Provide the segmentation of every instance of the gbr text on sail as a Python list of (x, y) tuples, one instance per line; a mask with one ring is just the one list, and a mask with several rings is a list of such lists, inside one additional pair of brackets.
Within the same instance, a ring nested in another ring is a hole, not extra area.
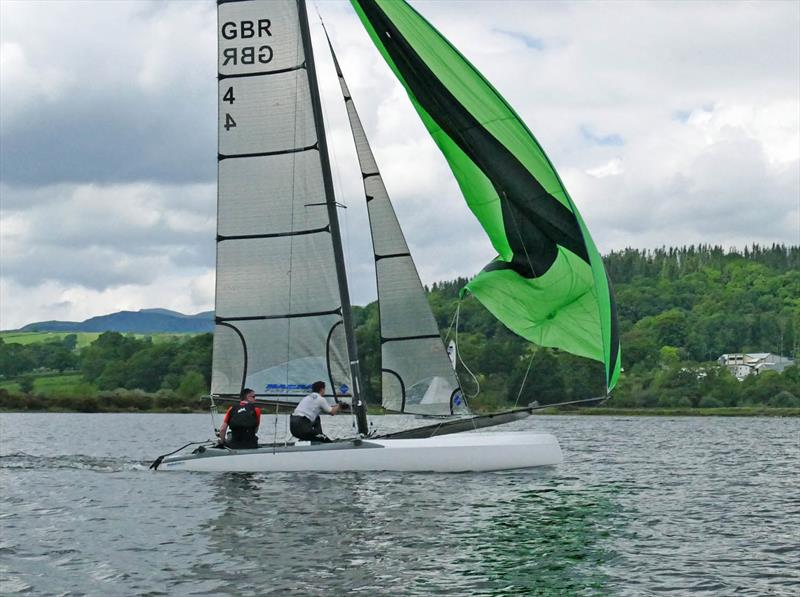
[(271, 45), (262, 43), (272, 37), (270, 19), (259, 19), (255, 20), (227, 21), (221, 25), (221, 35), (226, 40), (252, 40), (253, 45), (238, 47), (227, 47), (222, 50), (223, 65), (252, 65), (257, 63), (266, 64), (273, 59), (273, 50)]

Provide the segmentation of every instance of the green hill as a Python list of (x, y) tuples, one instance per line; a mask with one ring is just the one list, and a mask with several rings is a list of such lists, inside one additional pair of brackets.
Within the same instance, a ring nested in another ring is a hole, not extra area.
[(150, 334), (155, 333), (197, 333), (213, 331), (213, 312), (204, 312), (193, 315), (187, 315), (170, 310), (158, 309), (142, 309), (138, 311), (122, 311), (105, 315), (93, 317), (81, 322), (61, 321), (47, 321), (28, 324), (18, 331), (25, 332), (90, 332), (101, 333), (107, 331), (113, 331), (124, 333)]

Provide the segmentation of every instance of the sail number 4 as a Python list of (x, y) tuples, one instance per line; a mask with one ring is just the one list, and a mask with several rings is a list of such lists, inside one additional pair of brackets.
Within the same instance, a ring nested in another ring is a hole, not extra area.
[[(236, 122), (230, 114), (226, 112), (225, 117), (225, 122), (224, 127), (228, 132), (232, 128), (237, 126)], [(232, 86), (227, 89), (224, 95), (222, 101), (227, 102), (232, 105), (235, 101), (233, 90)]]
[[(224, 23), (221, 28), (221, 34), (224, 39), (229, 40), (263, 38), (272, 36), (270, 29), (272, 22), (268, 19), (260, 19), (256, 21), (247, 20), (239, 21), (229, 21)], [(267, 64), (273, 59), (273, 48), (268, 45), (262, 45), (258, 47), (254, 46), (230, 47), (222, 49), (222, 55), (224, 59), (222, 66), (230, 64), (252, 65), (256, 63)]]

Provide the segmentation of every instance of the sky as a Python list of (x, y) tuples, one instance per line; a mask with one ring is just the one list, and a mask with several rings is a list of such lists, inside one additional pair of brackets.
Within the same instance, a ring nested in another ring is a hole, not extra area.
[[(738, 248), (753, 243), (800, 244), (800, 2), (791, 1), (737, 2), (573, 2), (440, 0), (412, 2), (492, 83), (527, 124), (554, 163), (601, 251), (708, 243)], [(191, 313), (214, 309), (216, 188), (216, 7), (214, 1), (44, 1), (0, 0), (0, 329), (14, 329), (31, 322), (54, 319), (78, 321), (110, 312), (160, 307)], [(325, 21), (424, 283), (475, 275), (495, 254), (463, 201), (449, 169), (347, 2), (308, 0), (338, 201), (348, 206), (341, 214), (352, 301), (364, 305), (376, 296), (363, 190), (344, 108), (316, 13)]]

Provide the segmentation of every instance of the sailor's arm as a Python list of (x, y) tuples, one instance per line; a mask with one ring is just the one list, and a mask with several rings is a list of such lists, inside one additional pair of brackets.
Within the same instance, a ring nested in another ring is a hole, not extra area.
[(223, 421), (218, 432), (218, 436), (219, 438), (220, 444), (224, 444), (228, 427), (228, 420), (232, 411), (232, 407), (230, 407), (226, 412), (225, 416), (223, 417)]
[(340, 408), (340, 404), (335, 404), (332, 408), (324, 397), (319, 397), (318, 401), (321, 411), (331, 415), (335, 415), (339, 412)]

